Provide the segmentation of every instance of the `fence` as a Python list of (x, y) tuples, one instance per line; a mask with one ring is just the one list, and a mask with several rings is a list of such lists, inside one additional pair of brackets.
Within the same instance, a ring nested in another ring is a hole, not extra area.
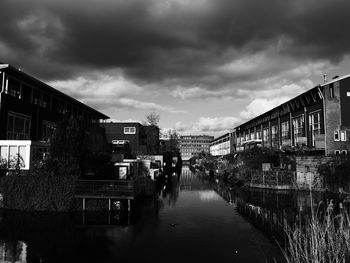
[(253, 170), (248, 173), (250, 173), (251, 183), (253, 185), (275, 186), (286, 186), (293, 187), (296, 181), (296, 173), (295, 171), (275, 170), (264, 171), (258, 170)]

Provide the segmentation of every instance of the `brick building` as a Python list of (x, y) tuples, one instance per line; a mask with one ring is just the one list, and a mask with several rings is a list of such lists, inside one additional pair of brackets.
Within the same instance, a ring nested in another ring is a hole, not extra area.
[(302, 148), (307, 151), (328, 155), (339, 154), (347, 154), (350, 149), (350, 75), (340, 77), (336, 77), (330, 81), (317, 86), (255, 118), (244, 123), (236, 128), (236, 150), (240, 151), (256, 145), (266, 147), (280, 149), (285, 149)]
[(143, 125), (137, 122), (120, 122), (116, 123), (101, 123), (100, 125), (105, 128), (108, 143), (112, 144), (113, 151), (134, 156), (142, 154), (157, 154), (159, 151), (159, 128), (155, 126), (151, 126)]

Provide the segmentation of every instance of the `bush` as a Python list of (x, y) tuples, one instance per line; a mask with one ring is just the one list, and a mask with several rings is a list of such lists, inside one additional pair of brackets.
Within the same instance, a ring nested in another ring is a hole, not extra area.
[(61, 159), (57, 159), (53, 160), (49, 159), (44, 164), (39, 161), (27, 175), (19, 175), (17, 170), (10, 171), (8, 176), (6, 176), (0, 179), (0, 185), (4, 200), (4, 207), (10, 209), (22, 210), (53, 211), (68, 211), (71, 207), (75, 191), (75, 181), (78, 175), (78, 165), (71, 160)]

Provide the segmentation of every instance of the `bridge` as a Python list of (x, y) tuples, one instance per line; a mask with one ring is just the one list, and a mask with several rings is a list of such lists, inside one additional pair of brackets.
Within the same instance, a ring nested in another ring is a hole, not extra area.
[(112, 211), (112, 200), (128, 200), (128, 211), (130, 211), (130, 201), (134, 199), (134, 182), (131, 180), (77, 180), (76, 183), (75, 198), (82, 199), (82, 208), (84, 212), (86, 209), (86, 199), (99, 199), (108, 200), (108, 211)]

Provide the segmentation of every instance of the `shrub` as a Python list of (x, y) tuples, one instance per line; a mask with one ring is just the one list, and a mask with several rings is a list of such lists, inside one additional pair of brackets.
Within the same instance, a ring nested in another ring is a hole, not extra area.
[(67, 211), (71, 208), (71, 203), (73, 199), (75, 190), (75, 181), (78, 175), (78, 165), (71, 160), (63, 159), (49, 159), (43, 164), (37, 162), (29, 172), (25, 175), (19, 174), (17, 169), (13, 170), (10, 170), (9, 175), (2, 178), (0, 180), (1, 189), (4, 197), (4, 207), (10, 209), (22, 210), (57, 211)]

